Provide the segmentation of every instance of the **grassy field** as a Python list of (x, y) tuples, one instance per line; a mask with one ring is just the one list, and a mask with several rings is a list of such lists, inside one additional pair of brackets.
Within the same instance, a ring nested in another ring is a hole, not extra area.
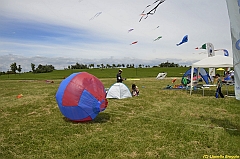
[[(133, 82), (139, 86), (140, 90), (140, 96), (121, 100), (111, 99), (106, 110), (98, 115), (93, 121), (85, 123), (76, 123), (66, 120), (59, 110), (55, 97), (56, 92), (63, 77), (72, 74), (71, 70), (63, 71), (55, 71), (49, 74), (31, 74), (11, 75), (8, 79), (8, 75), (0, 76), (0, 86), (1, 90), (0, 95), (0, 123), (1, 127), (0, 132), (0, 158), (6, 159), (13, 158), (55, 158), (59, 159), (64, 158), (83, 158), (87, 159), (114, 158), (196, 158), (210, 157), (223, 155), (236, 156), (240, 156), (240, 151), (239, 147), (240, 143), (240, 102), (234, 98), (228, 97), (221, 99), (216, 99), (214, 96), (215, 88), (210, 88), (205, 90), (205, 96), (202, 96), (202, 90), (197, 90), (190, 96), (188, 90), (168, 90), (164, 89), (167, 85), (171, 85), (172, 78), (170, 77), (160, 80), (155, 79), (157, 73), (165, 70), (158, 70), (144, 69), (146, 78), (139, 68), (137, 74), (135, 69), (129, 70), (125, 68), (123, 76), (131, 78), (140, 78), (140, 81), (124, 81), (129, 88)], [(102, 70), (93, 69), (93, 74), (97, 76), (102, 82), (107, 89), (115, 82), (116, 70)], [(186, 67), (184, 70), (167, 70), (169, 76), (176, 71), (176, 78), (186, 71)], [(230, 94), (234, 93), (232, 85), (228, 89)], [(46, 83), (45, 79), (54, 80), (54, 83)], [(17, 94), (23, 94), (22, 98), (16, 99)], [(180, 78), (178, 78), (175, 84), (180, 84)], [(102, 78), (103, 75), (112, 76), (107, 78)], [(226, 93), (225, 86), (222, 93)]]
[[(73, 73), (78, 72), (87, 72), (94, 75), (99, 78), (115, 78), (116, 75), (118, 71), (118, 68), (108, 69), (100, 69), (94, 68), (96, 69), (87, 69), (57, 70), (52, 71), (54, 72), (48, 73), (43, 73), (35, 74), (31, 73), (15, 74), (11, 74), (7, 75), (7, 74), (0, 76), (0, 80), (3, 79), (38, 79), (36, 80), (43, 79), (50, 79), (48, 80), (57, 79), (63, 79), (63, 78), (68, 76)], [(180, 67), (176, 68), (170, 67), (168, 68), (123, 68), (123, 76), (128, 78), (151, 77), (155, 77), (161, 72), (166, 72), (168, 73), (168, 77), (180, 77), (190, 68), (186, 67)]]

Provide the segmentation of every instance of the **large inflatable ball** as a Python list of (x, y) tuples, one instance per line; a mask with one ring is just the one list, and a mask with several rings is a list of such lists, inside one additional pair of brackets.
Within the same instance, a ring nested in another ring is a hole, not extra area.
[(60, 110), (63, 115), (67, 118), (73, 121), (77, 121), (79, 122), (93, 120), (99, 113), (100, 112), (105, 110), (107, 106), (108, 103), (106, 97), (105, 99), (106, 93), (104, 87), (102, 83), (99, 79), (92, 75), (86, 72), (82, 72), (78, 73), (74, 73), (62, 81), (60, 85), (56, 94), (56, 99)]

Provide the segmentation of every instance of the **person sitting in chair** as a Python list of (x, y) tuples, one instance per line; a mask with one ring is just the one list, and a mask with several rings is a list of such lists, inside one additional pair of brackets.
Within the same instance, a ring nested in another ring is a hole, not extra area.
[(138, 87), (134, 84), (132, 84), (132, 96), (139, 96), (139, 91)]

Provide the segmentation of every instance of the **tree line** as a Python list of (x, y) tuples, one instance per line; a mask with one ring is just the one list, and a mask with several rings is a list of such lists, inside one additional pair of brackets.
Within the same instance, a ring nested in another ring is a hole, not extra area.
[(33, 73), (46, 73), (51, 72), (56, 69), (55, 68), (53, 65), (46, 65), (48, 64), (44, 65), (39, 64), (38, 67), (35, 68), (35, 64), (31, 63), (31, 68)]
[[(133, 64), (111, 64), (113, 65), (109, 64), (105, 64), (101, 63), (103, 64), (97, 64), (96, 67), (99, 68), (103, 69), (104, 68), (134, 68), (137, 67)], [(95, 64), (91, 64), (85, 65), (87, 64), (82, 64), (76, 63), (75, 65), (67, 66), (69, 67), (64, 69), (84, 69), (95, 68)], [(138, 67), (139, 68), (150, 68), (150, 65), (139, 64)]]
[[(31, 64), (31, 69), (33, 69), (29, 72), (38, 73), (43, 73), (51, 72), (56, 69), (54, 67), (53, 65), (43, 65), (39, 64), (37, 68), (36, 65), (32, 63)], [(15, 62), (10, 65), (10, 70), (7, 71), (7, 74), (16, 74), (18, 70), (18, 73), (21, 73), (22, 69), (21, 65), (17, 65), (17, 63)], [(3, 72), (0, 72), (0, 74), (5, 74), (4, 70)]]
[[(103, 69), (110, 68), (150, 68), (150, 65), (139, 64), (138, 66), (137, 66), (133, 64), (105, 64), (101, 63), (103, 64), (97, 64), (96, 67), (99, 68)], [(31, 64), (31, 71), (29, 72), (38, 73), (44, 73), (51, 72), (56, 69), (55, 68), (53, 65), (45, 65), (39, 64), (36, 68), (36, 65), (32, 63)], [(70, 65), (66, 68), (63, 69), (86, 69), (95, 68), (95, 64), (79, 64), (78, 62), (74, 65)], [(22, 69), (21, 65), (17, 65), (17, 63), (15, 62), (10, 65), (10, 70), (7, 71), (8, 74), (16, 74), (18, 70), (18, 73), (21, 73)], [(167, 61), (168, 62), (161, 63), (158, 65), (152, 67), (183, 67), (178, 64), (173, 63), (173, 62), (171, 63)], [(5, 74), (5, 72), (0, 72), (0, 74)], [(185, 65), (184, 67), (188, 67)]]
[[(96, 67), (99, 68), (103, 68), (101, 69), (106, 68), (150, 68), (150, 65), (138, 64), (140, 65), (136, 66), (133, 64), (111, 64), (113, 65), (109, 64), (105, 64), (105, 66), (102, 62), (102, 64), (97, 64)], [(95, 64), (91, 64), (85, 65), (87, 64), (82, 64), (76, 63), (75, 65), (67, 66), (69, 67), (65, 69), (85, 69), (94, 68), (95, 66)], [(186, 65), (184, 66), (181, 65), (181, 66), (179, 64), (175, 64), (174, 62), (171, 63), (167, 61), (168, 62), (161, 63), (157, 66), (152, 66), (154, 67), (187, 67)]]

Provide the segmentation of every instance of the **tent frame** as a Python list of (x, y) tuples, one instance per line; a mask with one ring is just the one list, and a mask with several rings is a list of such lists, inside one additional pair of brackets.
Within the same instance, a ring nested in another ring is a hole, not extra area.
[[(217, 56), (208, 57), (197, 62), (192, 64), (191, 71), (191, 77), (190, 92), (190, 96), (192, 93), (193, 87), (192, 89), (193, 83), (193, 74), (194, 68), (197, 68), (199, 70), (199, 68), (210, 68), (227, 67), (233, 67), (233, 58), (231, 57), (216, 55)], [(199, 73), (199, 71), (197, 72)], [(205, 62), (207, 63), (204, 63)]]

